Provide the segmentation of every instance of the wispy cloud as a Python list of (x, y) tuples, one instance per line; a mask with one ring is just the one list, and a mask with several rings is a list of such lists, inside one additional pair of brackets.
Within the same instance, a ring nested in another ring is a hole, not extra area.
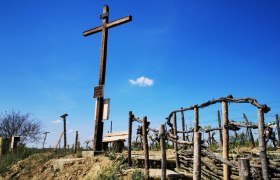
[(130, 84), (144, 87), (147, 86), (152, 86), (154, 84), (154, 80), (149, 78), (147, 78), (143, 76), (140, 77), (135, 80), (130, 79), (129, 82)]
[(67, 132), (70, 134), (75, 130), (71, 129)]
[(62, 123), (62, 120), (58, 119), (58, 120), (51, 121), (51, 123), (56, 124)]

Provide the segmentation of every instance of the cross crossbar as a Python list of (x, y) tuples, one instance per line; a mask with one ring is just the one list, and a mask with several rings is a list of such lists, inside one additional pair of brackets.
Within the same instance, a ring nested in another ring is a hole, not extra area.
[[(127, 22), (133, 21), (132, 20), (132, 16), (127, 16), (119, 19), (106, 24), (105, 23), (105, 27), (109, 29), (110, 28), (123, 24)], [(100, 26), (95, 28), (93, 28), (91, 29), (83, 32), (83, 36), (85, 36), (85, 37), (102, 31), (103, 25)]]

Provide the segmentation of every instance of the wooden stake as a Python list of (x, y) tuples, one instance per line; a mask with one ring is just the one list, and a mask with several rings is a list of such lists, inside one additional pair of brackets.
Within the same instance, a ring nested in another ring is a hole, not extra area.
[(142, 131), (143, 141), (144, 147), (145, 163), (145, 179), (149, 179), (149, 152), (148, 143), (147, 134), (148, 130), (147, 121), (147, 117), (145, 116), (142, 123)]
[(174, 144), (175, 156), (176, 164), (176, 168), (178, 169), (180, 168), (178, 151), (178, 146), (177, 139), (178, 141), (177, 137), (178, 139), (177, 134), (177, 123), (176, 114), (174, 111), (173, 116), (174, 120), (173, 118), (174, 122), (174, 135), (176, 138), (176, 140)]
[(262, 175), (264, 180), (269, 180), (268, 159), (267, 161), (266, 147), (264, 133), (265, 126), (264, 123), (264, 113), (262, 108), (258, 109), (258, 121), (259, 139), (259, 150), (261, 162), (262, 171)]
[[(229, 132), (227, 128), (229, 120), (228, 119), (228, 103), (224, 101), (222, 103), (222, 107), (223, 125), (223, 158), (227, 160), (228, 160), (229, 154)], [(225, 180), (229, 180), (230, 178), (229, 166), (227, 164), (223, 164), (223, 179)]]
[(279, 120), (278, 114), (276, 114), (276, 122), (278, 137), (278, 146), (280, 146), (280, 133)]
[(239, 158), (238, 161), (239, 178), (241, 180), (249, 180), (250, 178), (250, 166), (249, 159), (247, 158)]
[(132, 128), (133, 116), (132, 111), (129, 111), (128, 126), (128, 164), (131, 168), (132, 167), (132, 163), (131, 154), (132, 147), (130, 146), (132, 146), (131, 142), (132, 136)]
[[(220, 147), (224, 146), (223, 145), (223, 139), (222, 130), (219, 130), (220, 138)], [(218, 109), (217, 113), (218, 117), (218, 120), (219, 128), (223, 127), (221, 125), (221, 121), (220, 112)]]
[[(248, 135), (250, 140), (250, 143), (253, 149), (255, 146), (255, 144), (253, 134), (251, 128), (247, 128)], [(243, 116), (245, 120), (246, 125), (249, 125), (249, 122), (245, 113), (243, 113)]]
[(161, 149), (161, 154), (162, 158), (161, 163), (161, 180), (166, 180), (166, 170), (167, 166), (166, 155), (166, 144), (165, 140), (166, 142), (165, 137), (165, 128), (163, 124), (161, 124), (159, 132), (160, 141)]
[(195, 132), (194, 135), (194, 145), (193, 166), (193, 180), (200, 180), (201, 178), (201, 133), (199, 132)]
[(76, 155), (78, 143), (78, 131), (76, 131), (75, 145), (74, 149), (75, 147), (74, 152)]

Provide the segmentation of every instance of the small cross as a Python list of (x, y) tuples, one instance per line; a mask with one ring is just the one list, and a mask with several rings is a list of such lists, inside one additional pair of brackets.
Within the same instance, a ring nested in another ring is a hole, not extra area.
[(44, 145), (46, 140), (47, 134), (51, 132), (45, 132), (42, 134), (46, 135), (44, 136), (43, 147), (42, 147), (44, 150)]
[(66, 118), (68, 115), (69, 114), (64, 114), (60, 116), (63, 120), (63, 125), (64, 129), (63, 127), (64, 137), (64, 150), (66, 150), (67, 143), (66, 128)]

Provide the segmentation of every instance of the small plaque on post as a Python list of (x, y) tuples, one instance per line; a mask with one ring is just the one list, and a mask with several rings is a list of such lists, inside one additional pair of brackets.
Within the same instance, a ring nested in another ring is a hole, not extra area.
[(101, 120), (108, 120), (109, 119), (110, 107), (110, 99), (104, 99), (103, 106), (103, 119)]
[(18, 144), (18, 143), (20, 140), (20, 136), (12, 136), (10, 148), (12, 150), (17, 148)]
[(94, 98), (98, 98), (103, 97), (104, 87), (103, 85), (100, 85), (94, 88)]

